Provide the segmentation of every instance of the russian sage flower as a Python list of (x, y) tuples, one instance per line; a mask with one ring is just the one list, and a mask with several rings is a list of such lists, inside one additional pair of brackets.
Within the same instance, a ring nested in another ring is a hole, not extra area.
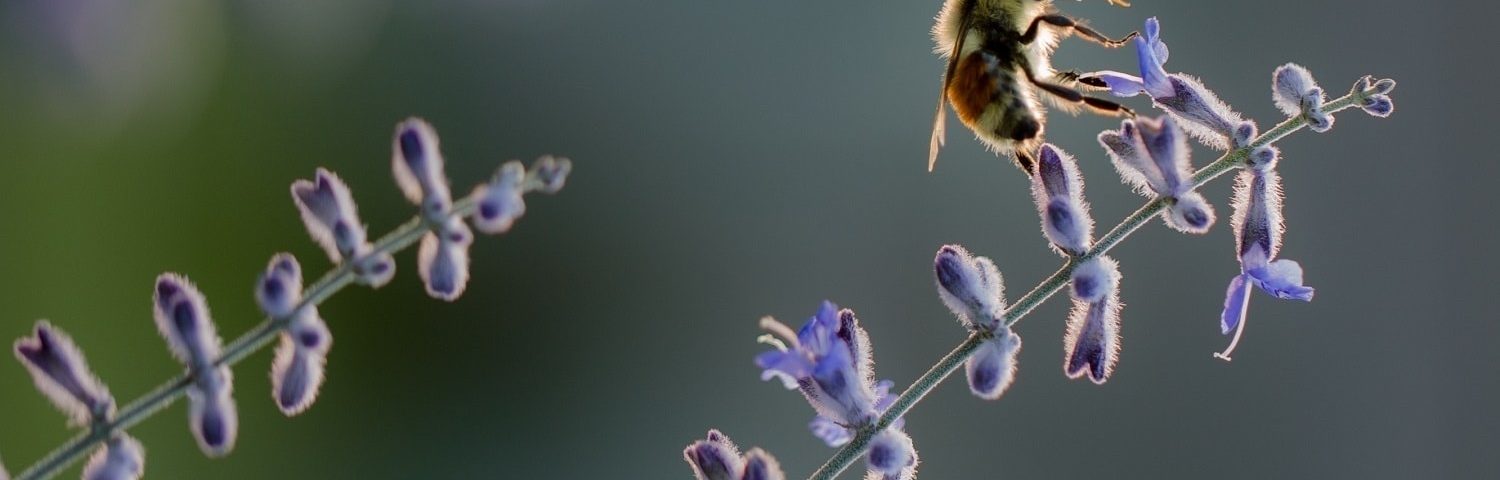
[[(868, 335), (860, 325), (853, 311), (825, 301), (815, 315), (800, 329), (794, 333), (791, 328), (769, 317), (761, 319), (761, 327), (770, 333), (761, 339), (776, 348), (756, 356), (755, 362), (762, 370), (762, 380), (780, 379), (786, 388), (800, 390), (818, 413), (809, 426), (812, 433), (830, 446), (836, 447), (848, 442), (859, 428), (869, 424), (895, 401), (889, 381), (873, 382), (873, 366)], [(904, 419), (897, 418), (886, 431), (900, 431), (904, 426)]]
[(1112, 372), (1117, 361), (1120, 348), (1119, 333), (1119, 311), (1121, 307), (1118, 296), (1120, 276), (1117, 262), (1105, 255), (1084, 261), (1073, 270), (1071, 280), (1071, 294), (1073, 305), (1069, 318), (1065, 340), (1064, 372), (1070, 378), (1087, 377), (1096, 384), (1103, 384)]
[[(1164, 116), (1156, 120), (1145, 118), (1123, 121), (1119, 131), (1109, 130), (1099, 133), (1098, 140), (1105, 147), (1121, 177), (1143, 195), (1169, 197), (1169, 206), (1161, 216), (1167, 225), (1182, 232), (1197, 234), (1205, 233), (1215, 221), (1214, 211), (1201, 194), (1194, 190), (1191, 179), (1190, 151), (1182, 130), (1171, 116)], [(1252, 135), (1254, 124), (1247, 124)]]
[(187, 279), (176, 274), (166, 273), (157, 278), (154, 296), (154, 315), (159, 332), (167, 342), (174, 356), (188, 368), (192, 381), (187, 390), (189, 400), (190, 427), (202, 451), (209, 456), (223, 456), (232, 449), (237, 435), (237, 410), (232, 395), (232, 372), (227, 365), (216, 365), (221, 354), (221, 342), (203, 296)]
[(895, 480), (905, 480), (915, 478), (915, 472), (919, 459), (909, 434), (897, 429), (888, 429), (875, 435), (871, 440), (867, 460), (870, 472), (866, 479)]
[(972, 255), (960, 245), (945, 245), (939, 249), (934, 261), (934, 268), (940, 297), (965, 327), (974, 332), (983, 332), (989, 335), (980, 345), (977, 352), (966, 360), (965, 369), (971, 391), (977, 396), (989, 400), (998, 399), (1013, 381), (1017, 355), (1021, 344), (1020, 338), (1008, 327), (1002, 327), (1002, 318), (1007, 307), (1004, 295), (1003, 277), (989, 258)]
[(93, 421), (104, 421), (114, 414), (115, 401), (107, 388), (90, 370), (82, 353), (67, 334), (45, 321), (38, 321), (31, 337), (18, 339), (14, 345), (15, 356), (30, 373), (37, 388), (58, 408), (69, 417), (71, 424), (81, 426)]
[[(82, 353), (68, 335), (45, 321), (39, 321), (34, 328), (32, 337), (19, 339), (14, 346), (16, 356), (32, 376), (39, 390), (67, 415), (74, 425), (100, 425), (112, 420), (115, 412), (115, 401), (108, 390), (90, 370)], [(134, 480), (141, 476), (144, 465), (144, 451), (136, 440), (119, 431), (93, 453), (83, 473), (84, 480)], [(0, 466), (0, 480), (8, 478)]]
[(779, 464), (773, 456), (759, 448), (753, 448), (742, 456), (737, 447), (729, 438), (717, 430), (709, 430), (706, 440), (699, 440), (689, 445), (684, 451), (684, 458), (689, 464), (698, 480), (784, 480), (785, 476)]
[(1151, 97), (1155, 105), (1186, 122), (1183, 128), (1207, 145), (1223, 150), (1230, 147), (1229, 141), (1236, 127), (1245, 121), (1198, 80), (1182, 73), (1168, 73), (1163, 69), (1170, 51), (1160, 37), (1160, 25), (1156, 18), (1146, 19), (1143, 34), (1135, 39), (1140, 73), (1140, 77), (1113, 71), (1104, 71), (1083, 75), (1084, 82), (1103, 83), (1116, 96), (1129, 97), (1144, 93)]
[(124, 434), (119, 434), (107, 441), (91, 455), (83, 470), (82, 480), (133, 480), (141, 478), (144, 472), (144, 449), (136, 439)]
[(276, 348), (271, 373), (273, 397), (282, 413), (288, 416), (299, 414), (311, 405), (317, 395), (324, 378), (324, 367), (332, 342), (331, 332), (319, 315), (317, 305), (301, 305), (302, 277), (300, 265), (291, 254), (281, 253), (273, 256), (257, 284), (257, 299), (263, 311), (276, 320), (286, 322), (287, 327), (280, 334), (279, 344)]
[(422, 119), (410, 118), (397, 125), (393, 146), (392, 161), (393, 172), (399, 187), (410, 201), (420, 206), (422, 215), (430, 230), (422, 237), (418, 252), (419, 273), (430, 296), (447, 301), (455, 300), (464, 292), (468, 278), (469, 257), (468, 250), (473, 238), (469, 227), (460, 219), (452, 215), (453, 204), (448, 180), (444, 171), (444, 159), (439, 148), (439, 139), (434, 129)]
[(1279, 177), (1274, 169), (1274, 163), (1260, 168), (1251, 168), (1241, 172), (1237, 178), (1234, 199), (1234, 226), (1241, 272), (1231, 279), (1226, 295), (1225, 305), (1221, 318), (1221, 329), (1224, 334), (1234, 333), (1232, 340), (1223, 352), (1215, 353), (1215, 357), (1228, 361), (1243, 333), (1252, 285), (1277, 298), (1311, 301), (1315, 289), (1303, 285), (1303, 270), (1297, 262), (1286, 259), (1277, 259), (1283, 231)]
[(1083, 198), (1083, 183), (1075, 159), (1051, 144), (1043, 144), (1039, 150), (1035, 175), (1032, 176), (1032, 193), (1042, 219), (1043, 232), (1054, 247), (1061, 253), (1071, 256), (1083, 255), (1092, 243), (1093, 222), (1087, 204)]
[[(1388, 117), (1394, 110), (1394, 103), (1388, 94), (1394, 89), (1396, 82), (1391, 79), (1384, 79), (1376, 80), (1367, 75), (1357, 80), (1350, 92), (1361, 97), (1361, 109), (1372, 116), (1383, 118)], [(1376, 93), (1367, 95), (1364, 93), (1374, 87)]]
[(1317, 85), (1311, 74), (1302, 66), (1292, 63), (1287, 63), (1277, 68), (1273, 73), (1273, 100), (1278, 109), (1290, 116), (1302, 116), (1311, 130), (1321, 133), (1331, 130), (1335, 118), (1323, 112), (1323, 105), (1326, 99), (1323, 89)]
[(395, 268), (392, 255), (383, 252), (373, 255), (373, 247), (367, 240), (366, 226), (359, 219), (356, 205), (348, 188), (338, 176), (320, 167), (316, 172), (314, 180), (296, 180), (291, 187), (291, 192), (305, 225), (314, 241), (324, 248), (331, 261), (338, 263), (351, 260), (356, 277), (360, 282), (373, 287), (383, 286), (393, 278)]

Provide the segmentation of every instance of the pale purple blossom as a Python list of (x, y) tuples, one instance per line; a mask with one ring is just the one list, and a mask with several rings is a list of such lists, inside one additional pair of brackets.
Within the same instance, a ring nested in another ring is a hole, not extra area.
[(910, 436), (899, 429), (888, 429), (876, 434), (871, 440), (867, 458), (869, 470), (868, 478), (877, 478), (883, 480), (909, 480), (915, 477), (915, 472), (919, 459)]
[(474, 215), (475, 228), (486, 234), (497, 234), (507, 232), (518, 218), (525, 214), (526, 207), (523, 196), (525, 192), (524, 185), (527, 173), (521, 162), (514, 160), (503, 163), (491, 181), (477, 186), (471, 197), (476, 199), (476, 209)]
[(314, 180), (296, 180), (291, 187), (292, 196), (312, 239), (323, 248), (333, 262), (351, 261), (357, 278), (361, 283), (375, 287), (383, 286), (393, 278), (395, 269), (392, 256), (385, 252), (376, 253), (367, 238), (366, 226), (360, 221), (355, 203), (349, 189), (339, 177), (324, 169), (318, 168)]
[(1272, 168), (1248, 169), (1239, 174), (1235, 190), (1234, 213), (1235, 234), (1241, 270), (1230, 282), (1221, 319), (1221, 329), (1224, 334), (1233, 334), (1233, 339), (1223, 352), (1215, 353), (1215, 357), (1228, 361), (1243, 333), (1251, 288), (1255, 286), (1277, 298), (1310, 301), (1314, 294), (1314, 289), (1303, 284), (1303, 270), (1297, 262), (1286, 259), (1277, 259), (1282, 236), (1281, 197), (1278, 174)]
[(430, 230), (421, 239), (418, 251), (419, 274), (429, 295), (447, 301), (454, 301), (463, 293), (468, 279), (469, 259), (468, 250), (473, 238), (472, 232), (462, 219), (452, 215), (452, 198), (436, 131), (427, 123), (419, 118), (410, 118), (398, 124), (393, 142), (392, 164), (395, 177), (399, 186), (408, 199), (422, 208), (422, 215)]
[(1245, 121), (1197, 79), (1181, 73), (1168, 73), (1163, 69), (1168, 57), (1168, 48), (1160, 37), (1160, 24), (1153, 16), (1146, 21), (1143, 33), (1135, 39), (1136, 43), (1140, 77), (1109, 70), (1084, 75), (1086, 80), (1103, 83), (1116, 96), (1129, 97), (1144, 93), (1151, 97), (1156, 106), (1185, 121), (1183, 128), (1209, 146), (1223, 150), (1227, 149), (1236, 126)]
[[(1169, 198), (1167, 209), (1163, 211), (1162, 217), (1168, 226), (1187, 233), (1201, 234), (1206, 232), (1215, 221), (1214, 211), (1203, 196), (1194, 190), (1189, 148), (1182, 130), (1172, 116), (1163, 116), (1158, 119), (1142, 118), (1122, 121), (1121, 129), (1104, 131), (1098, 137), (1123, 179), (1143, 195)], [(1237, 138), (1247, 128), (1253, 137), (1254, 124), (1247, 124), (1236, 130)]]
[(985, 400), (998, 400), (1014, 381), (1017, 364), (1017, 357), (1022, 344), (1018, 334), (1007, 327), (995, 332), (993, 337), (983, 340), (978, 349), (965, 363), (965, 371), (971, 393)]
[(271, 371), (272, 395), (282, 413), (288, 416), (299, 414), (311, 405), (317, 395), (324, 378), (324, 367), (332, 342), (331, 332), (319, 315), (317, 305), (302, 305), (301, 290), (302, 285), (301, 270), (296, 258), (286, 252), (273, 256), (258, 283), (257, 296), (262, 309), (269, 315), (287, 322), (275, 351)]

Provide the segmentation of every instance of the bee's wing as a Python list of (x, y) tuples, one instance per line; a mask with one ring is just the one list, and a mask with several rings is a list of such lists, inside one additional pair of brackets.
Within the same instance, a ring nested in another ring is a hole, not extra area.
[(954, 45), (949, 53), (947, 66), (941, 81), (939, 100), (937, 105), (929, 147), (928, 171), (930, 172), (934, 169), (939, 150), (944, 143), (946, 112), (946, 92), (957, 67), (969, 24), (970, 13), (973, 9), (973, 0), (967, 0), (960, 9), (959, 27)]

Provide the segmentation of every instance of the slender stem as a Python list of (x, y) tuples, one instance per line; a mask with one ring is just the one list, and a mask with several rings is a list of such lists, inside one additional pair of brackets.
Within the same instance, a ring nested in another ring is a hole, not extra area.
[[(109, 420), (92, 424), (90, 428), (61, 445), (16, 476), (14, 480), (40, 480), (50, 478), (85, 455), (98, 444), (160, 412), (184, 395), (191, 383), (191, 372), (184, 372), (124, 406)], [(231, 366), (271, 343), (273, 339), (289, 325), (289, 316), (285, 319), (267, 318), (258, 325), (230, 342), (214, 364), (218, 366)], [(305, 289), (296, 309), (319, 305), (356, 280), (352, 267), (353, 259), (342, 262)], [(419, 215), (377, 240), (370, 255), (394, 254), (416, 243), (429, 228)], [(459, 217), (470, 215), (476, 206), (469, 197), (456, 200), (450, 214)]]
[[(906, 413), (977, 351), (978, 347), (987, 335), (981, 331), (969, 336), (906, 389), (875, 422), (859, 429), (853, 439), (841, 448), (822, 466), (810, 476), (808, 480), (831, 480), (844, 471), (869, 448), (869, 444), (875, 433), (882, 431)], [(1083, 261), (1103, 255), (1148, 222), (1168, 206), (1168, 198), (1159, 196), (1147, 202), (1104, 235), (1084, 255), (1069, 258), (1064, 265), (1016, 302), (1004, 315), (1004, 325), (1011, 326), (1059, 291), (1068, 283), (1074, 268)], [(1241, 166), (1251, 149), (1273, 143), (1306, 126), (1305, 118), (1299, 116), (1286, 119), (1275, 127), (1259, 136), (1247, 146), (1231, 150), (1192, 175), (1193, 187), (1197, 188), (1222, 175)], [(1332, 113), (1355, 106), (1366, 96), (1378, 93), (1374, 88), (1361, 92), (1349, 94), (1324, 104), (1324, 112)]]

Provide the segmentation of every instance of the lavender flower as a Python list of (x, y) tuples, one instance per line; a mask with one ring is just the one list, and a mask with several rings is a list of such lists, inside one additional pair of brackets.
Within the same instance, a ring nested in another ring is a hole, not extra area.
[(1228, 361), (1243, 334), (1251, 284), (1277, 298), (1311, 301), (1315, 289), (1303, 285), (1303, 270), (1297, 262), (1286, 259), (1277, 259), (1283, 230), (1279, 178), (1271, 164), (1259, 169), (1249, 169), (1239, 174), (1235, 190), (1234, 211), (1235, 234), (1242, 273), (1232, 278), (1226, 294), (1225, 306), (1221, 318), (1222, 333), (1234, 335), (1230, 343), (1223, 352), (1215, 353), (1215, 357)]
[(272, 257), (265, 272), (261, 275), (257, 290), (257, 298), (262, 309), (273, 318), (287, 321), (287, 327), (281, 334), (272, 365), (271, 376), (273, 388), (272, 395), (283, 414), (293, 416), (305, 411), (315, 399), (322, 383), (327, 354), (332, 344), (331, 332), (319, 315), (317, 305), (306, 305), (296, 308), (302, 302), (301, 293), (302, 285), (301, 270), (296, 258), (285, 252)]
[(1167, 73), (1163, 67), (1169, 57), (1169, 50), (1160, 37), (1160, 24), (1153, 16), (1146, 21), (1143, 34), (1136, 38), (1137, 53), (1140, 72), (1140, 77), (1113, 71), (1102, 71), (1084, 75), (1084, 81), (1102, 83), (1116, 96), (1129, 97), (1144, 93), (1152, 98), (1156, 106), (1187, 122), (1183, 127), (1205, 144), (1221, 150), (1227, 149), (1236, 126), (1244, 122), (1239, 114), (1233, 111), (1197, 79), (1181, 73)]
[(394, 261), (389, 253), (371, 254), (373, 247), (367, 240), (366, 228), (358, 217), (357, 208), (347, 186), (332, 172), (318, 168), (314, 180), (296, 180), (291, 187), (292, 197), (313, 240), (323, 247), (333, 262), (352, 261), (357, 278), (362, 283), (378, 288), (394, 277)]
[(102, 421), (113, 415), (115, 408), (115, 401), (107, 388), (90, 370), (82, 353), (67, 334), (44, 320), (35, 325), (32, 337), (17, 340), (14, 345), (14, 354), (31, 375), (38, 389), (78, 427), (92, 421)]
[(1049, 143), (1040, 146), (1035, 175), (1032, 176), (1032, 193), (1042, 219), (1043, 232), (1059, 253), (1072, 256), (1084, 255), (1092, 241), (1093, 222), (1086, 203), (1083, 199), (1083, 182), (1074, 158)]
[(119, 434), (109, 440), (91, 456), (83, 471), (82, 480), (133, 480), (141, 478), (144, 472), (144, 449), (137, 440), (127, 435)]
[[(1145, 118), (1123, 121), (1119, 131), (1106, 131), (1099, 134), (1099, 142), (1105, 147), (1121, 177), (1141, 194), (1149, 196), (1157, 195), (1169, 198), (1169, 207), (1161, 216), (1168, 226), (1186, 233), (1201, 234), (1206, 232), (1216, 219), (1213, 210), (1200, 193), (1193, 190), (1189, 149), (1181, 129), (1170, 116), (1163, 116), (1156, 120)], [(1241, 127), (1248, 127), (1252, 137), (1254, 133), (1254, 125), (1247, 122)]]
[(717, 430), (709, 430), (706, 440), (699, 440), (689, 445), (684, 451), (684, 456), (698, 480), (784, 480), (785, 476), (775, 458), (763, 450), (755, 447), (741, 457), (737, 446), (726, 436)]
[[(756, 356), (756, 364), (763, 369), (762, 379), (779, 378), (788, 389), (798, 388), (819, 414), (808, 426), (813, 434), (832, 446), (839, 446), (851, 440), (856, 430), (869, 424), (892, 404), (896, 398), (889, 393), (893, 384), (887, 380), (872, 384), (873, 366), (867, 333), (860, 327), (853, 311), (825, 301), (818, 312), (796, 334), (785, 325), (769, 317), (761, 319), (761, 326), (770, 333), (761, 340), (777, 348)], [(905, 424), (899, 417), (884, 430), (899, 432)]]
[(1087, 375), (1092, 382), (1100, 385), (1106, 381), (1114, 369), (1120, 348), (1119, 333), (1119, 314), (1120, 306), (1118, 295), (1120, 276), (1117, 263), (1109, 257), (1100, 256), (1084, 262), (1074, 269), (1072, 275), (1072, 290), (1073, 308), (1070, 314), (1065, 341), (1064, 372), (1070, 378), (1078, 378)]
[[(1360, 108), (1370, 115), (1381, 118), (1388, 117), (1394, 110), (1394, 103), (1388, 94), (1395, 88), (1396, 82), (1391, 79), (1384, 79), (1376, 80), (1367, 75), (1355, 82), (1350, 94), (1360, 96), (1361, 100)], [(1377, 92), (1367, 96), (1363, 93), (1373, 87)]]
[(223, 456), (232, 449), (237, 435), (237, 409), (232, 397), (232, 373), (227, 365), (217, 365), (221, 352), (221, 342), (203, 296), (185, 277), (167, 272), (158, 277), (155, 289), (154, 314), (158, 328), (176, 358), (186, 365), (193, 378), (187, 392), (190, 403), (190, 427), (202, 451), (209, 456)]

